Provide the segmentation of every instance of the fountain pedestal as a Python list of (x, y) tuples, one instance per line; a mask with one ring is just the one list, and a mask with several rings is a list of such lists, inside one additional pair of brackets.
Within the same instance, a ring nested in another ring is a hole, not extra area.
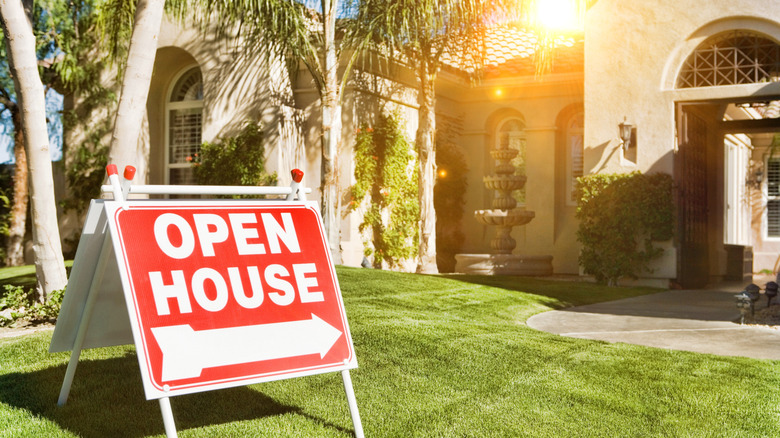
[(552, 256), (529, 256), (512, 254), (517, 242), (511, 236), (512, 227), (525, 225), (535, 217), (535, 213), (521, 208), (517, 208), (517, 202), (511, 192), (522, 188), (526, 181), (526, 176), (514, 175), (515, 170), (510, 161), (518, 154), (519, 150), (508, 148), (500, 148), (489, 151), (496, 161), (495, 171), (497, 175), (486, 176), (482, 179), (486, 187), (498, 193), (492, 202), (493, 209), (475, 211), (475, 219), (482, 224), (496, 227), (496, 236), (490, 241), (491, 254), (455, 254), (456, 263), (455, 271), (461, 273), (487, 275), (514, 275), (543, 276), (552, 274)]

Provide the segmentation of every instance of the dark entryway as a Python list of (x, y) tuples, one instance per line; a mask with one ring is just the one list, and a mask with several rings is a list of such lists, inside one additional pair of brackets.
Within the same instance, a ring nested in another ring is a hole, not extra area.
[(675, 161), (675, 173), (678, 220), (678, 243), (677, 280), (683, 288), (701, 288), (707, 285), (709, 274), (708, 220), (708, 189), (710, 178), (708, 171), (708, 135), (707, 124), (703, 118), (681, 105), (678, 109), (678, 151)]

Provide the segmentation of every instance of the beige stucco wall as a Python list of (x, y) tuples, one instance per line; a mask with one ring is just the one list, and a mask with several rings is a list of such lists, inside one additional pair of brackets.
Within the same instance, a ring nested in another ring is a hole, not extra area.
[[(692, 50), (710, 36), (732, 29), (749, 29), (759, 32), (776, 41), (780, 41), (780, 8), (765, 0), (750, 0), (704, 3), (694, 0), (670, 0), (651, 2), (624, 0), (599, 0), (587, 14), (585, 61), (585, 170), (592, 172), (625, 172), (632, 171), (673, 173), (675, 146), (675, 102), (780, 94), (780, 84), (757, 84), (675, 90), (675, 82), (681, 65)], [(625, 119), (637, 128), (636, 160), (626, 160), (620, 148), (617, 125)], [(676, 253), (671, 244), (651, 277), (674, 278), (676, 274)], [(711, 263), (721, 267), (723, 253), (711, 254)], [(722, 213), (714, 213), (712, 221), (717, 222)], [(716, 242), (722, 236), (711, 235)]]
[(243, 47), (237, 44), (205, 37), (196, 28), (185, 26), (166, 20), (161, 27), (152, 81), (147, 106), (151, 147), (149, 181), (158, 184), (164, 182), (165, 105), (169, 98), (173, 82), (185, 71), (194, 66), (201, 68), (204, 86), (202, 139), (207, 142), (216, 141), (222, 136), (234, 135), (247, 121), (257, 121), (263, 126), (266, 138), (266, 153), (267, 167), (272, 171), (278, 171), (282, 183), (289, 183), (289, 168), (282, 169), (278, 138), (278, 125), (281, 111), (280, 105), (293, 103), (288, 80), (280, 63), (266, 57), (261, 47)]

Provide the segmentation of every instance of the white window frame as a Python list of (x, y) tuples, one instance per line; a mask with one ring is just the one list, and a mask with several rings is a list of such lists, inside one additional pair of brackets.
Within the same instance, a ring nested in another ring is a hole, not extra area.
[[(164, 111), (165, 115), (164, 146), (164, 184), (170, 184), (170, 175), (172, 170), (186, 168), (191, 165), (188, 163), (170, 163), (170, 152), (171, 147), (170, 136), (171, 121), (170, 116), (171, 111), (185, 109), (201, 109), (201, 134), (203, 127), (203, 99), (197, 100), (189, 100), (176, 102), (172, 102), (173, 95), (176, 90), (175, 88), (181, 78), (188, 74), (194, 69), (199, 69), (199, 65), (195, 64), (191, 64), (179, 71), (172, 79), (168, 88)], [(201, 82), (203, 80), (201, 71)]]
[[(765, 163), (764, 163), (766, 171), (763, 187), (763, 194), (766, 203), (763, 216), (763, 234), (765, 240), (780, 241), (780, 231), (777, 235), (771, 236), (769, 233), (769, 211), (770, 213), (769, 205), (770, 201), (776, 201), (780, 202), (780, 156), (776, 157), (768, 157)], [(778, 183), (777, 195), (770, 194), (769, 188), (772, 177), (772, 166), (770, 162), (777, 163), (775, 175), (774, 177)], [(780, 228), (780, 213), (778, 216), (778, 228)]]

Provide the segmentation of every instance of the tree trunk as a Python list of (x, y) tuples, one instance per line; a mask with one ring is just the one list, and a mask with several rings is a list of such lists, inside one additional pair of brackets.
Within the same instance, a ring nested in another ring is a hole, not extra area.
[(141, 184), (145, 183), (148, 170), (147, 165), (149, 152), (146, 142), (139, 141), (142, 126), (157, 47), (157, 41), (163, 14), (164, 0), (138, 0), (134, 24), (128, 54), (127, 65), (123, 81), (108, 158), (109, 164), (117, 164), (120, 174), (128, 164), (136, 167), (135, 181)]
[[(49, 144), (46, 120), (44, 91), (38, 71), (35, 40), (30, 21), (20, 0), (0, 0), (0, 15), (8, 46), (8, 55), (19, 105), (21, 109), (30, 180), (30, 192), (32, 211), (33, 244), (39, 297), (43, 303), (52, 292), (64, 288), (67, 282), (58, 227)], [(32, 7), (31, 1), (27, 5), (31, 11)]]
[(6, 245), (6, 253), (5, 266), (19, 266), (24, 264), (24, 248), (23, 243), (26, 230), (27, 209), (29, 197), (28, 186), (28, 167), (25, 146), (23, 126), (20, 109), (17, 105), (12, 111), (12, 117), (14, 129), (14, 154), (15, 160), (13, 186), (13, 204), (11, 208), (11, 216), (9, 226), (9, 233)]
[(436, 258), (436, 218), (433, 199), (436, 175), (435, 138), (436, 123), (435, 114), (435, 85), (436, 71), (435, 66), (430, 66), (422, 59), (419, 68), (419, 75), (421, 82), (418, 97), (418, 127), (416, 135), (416, 142), (419, 164), (418, 170), (419, 182), (418, 195), (420, 206), (419, 237), (418, 263), (416, 269), (418, 273), (433, 274), (438, 273)]
[(337, 156), (342, 125), (341, 120), (341, 107), (339, 101), (339, 93), (338, 68), (335, 43), (335, 32), (337, 0), (323, 0), (325, 55), (324, 82), (321, 99), (322, 103), (322, 139), (321, 162), (321, 191), (322, 195), (321, 212), (333, 262), (337, 264), (341, 264), (339, 215), (340, 199), (338, 193)]

